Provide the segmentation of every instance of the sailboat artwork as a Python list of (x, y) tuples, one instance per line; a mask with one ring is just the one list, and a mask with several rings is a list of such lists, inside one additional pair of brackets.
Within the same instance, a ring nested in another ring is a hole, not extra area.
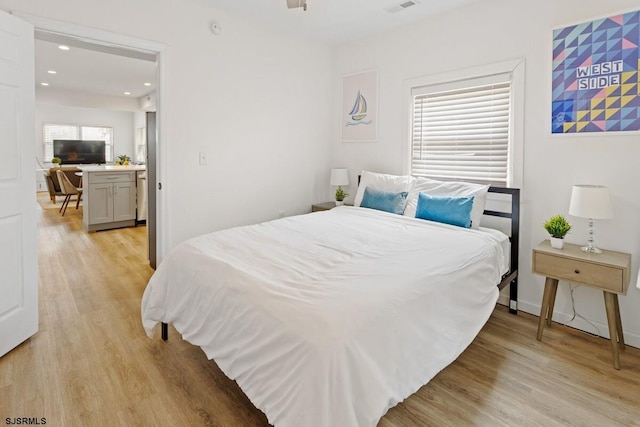
[(352, 122), (347, 121), (346, 125), (351, 126), (363, 124), (371, 124), (372, 120), (366, 121), (363, 120), (367, 117), (367, 103), (366, 98), (362, 95), (359, 89), (353, 106), (349, 114), (351, 116)]
[(376, 68), (372, 70), (344, 75), (342, 85), (341, 136), (342, 142), (375, 142), (377, 139), (378, 117), (378, 72)]

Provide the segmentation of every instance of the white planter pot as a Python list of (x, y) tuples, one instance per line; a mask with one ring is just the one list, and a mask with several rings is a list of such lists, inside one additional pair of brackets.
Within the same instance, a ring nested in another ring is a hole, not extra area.
[(335, 201), (335, 205), (338, 206), (342, 206), (344, 205), (344, 201)]
[(560, 238), (550, 237), (550, 242), (552, 247), (556, 249), (563, 249), (564, 243), (564, 239)]

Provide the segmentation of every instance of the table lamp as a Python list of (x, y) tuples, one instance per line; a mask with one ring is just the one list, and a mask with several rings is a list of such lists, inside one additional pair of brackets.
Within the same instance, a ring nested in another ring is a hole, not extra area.
[(587, 244), (581, 248), (583, 251), (591, 253), (600, 253), (603, 252), (594, 245), (594, 230), (593, 225), (595, 219), (609, 219), (613, 217), (613, 212), (610, 195), (608, 188), (604, 186), (596, 185), (573, 185), (569, 210), (569, 214), (577, 217), (588, 218), (588, 235)]
[[(342, 190), (342, 185), (349, 185), (348, 169), (344, 168), (335, 168), (331, 170), (330, 185), (333, 186), (338, 186), (336, 193), (336, 202), (341, 202), (342, 205), (344, 197), (348, 195)], [(340, 195), (342, 197), (337, 197)], [(338, 203), (335, 204), (338, 205)]]

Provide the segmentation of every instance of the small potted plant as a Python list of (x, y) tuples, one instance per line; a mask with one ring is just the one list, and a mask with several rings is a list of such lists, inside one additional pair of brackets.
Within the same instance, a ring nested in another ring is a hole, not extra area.
[(550, 242), (552, 247), (558, 249), (562, 249), (564, 244), (564, 238), (571, 228), (570, 223), (561, 215), (555, 215), (547, 220), (544, 224), (544, 228), (550, 235)]
[(344, 191), (340, 185), (336, 190), (335, 196), (336, 202), (336, 206), (342, 206), (344, 203), (344, 199), (350, 195)]
[(124, 154), (118, 156), (118, 160), (116, 160), (116, 164), (119, 165), (129, 165), (130, 161), (131, 161), (130, 157)]
[(51, 161), (51, 162), (54, 166), (55, 167), (60, 167), (61, 163), (61, 159), (58, 157), (53, 157)]

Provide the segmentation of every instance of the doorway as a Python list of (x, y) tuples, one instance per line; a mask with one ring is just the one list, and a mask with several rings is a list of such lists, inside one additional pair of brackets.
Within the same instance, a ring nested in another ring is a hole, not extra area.
[(161, 260), (165, 248), (164, 207), (165, 201), (160, 191), (162, 171), (163, 147), (161, 143), (163, 131), (162, 109), (161, 105), (164, 91), (163, 82), (164, 45), (128, 36), (76, 25), (31, 15), (18, 13), (16, 16), (34, 25), (36, 39), (44, 39), (57, 42), (69, 46), (75, 46), (103, 53), (147, 60), (155, 60), (156, 67), (155, 118), (155, 132), (147, 127), (146, 132), (147, 140), (154, 146), (147, 147), (147, 155), (148, 214), (146, 219), (148, 232), (148, 243), (150, 264), (155, 268), (155, 264)]

